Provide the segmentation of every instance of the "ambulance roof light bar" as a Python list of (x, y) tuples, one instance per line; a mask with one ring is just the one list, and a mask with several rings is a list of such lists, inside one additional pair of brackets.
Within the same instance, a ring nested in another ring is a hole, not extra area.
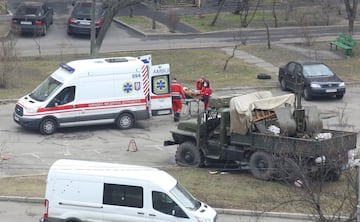
[(76, 70), (74, 68), (64, 63), (60, 63), (59, 66), (64, 69), (71, 73), (72, 73)]

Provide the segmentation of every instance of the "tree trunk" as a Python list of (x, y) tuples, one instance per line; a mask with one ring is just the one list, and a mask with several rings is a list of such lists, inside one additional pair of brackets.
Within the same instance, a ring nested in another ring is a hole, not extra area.
[(356, 18), (357, 10), (358, 0), (344, 0), (346, 11), (348, 19), (348, 31), (350, 36), (352, 36), (354, 31), (354, 23)]
[(220, 2), (220, 6), (219, 4), (217, 12), (216, 14), (210, 25), (211, 26), (215, 26), (215, 24), (220, 13), (224, 5), (225, 1), (226, 0), (221, 0)]

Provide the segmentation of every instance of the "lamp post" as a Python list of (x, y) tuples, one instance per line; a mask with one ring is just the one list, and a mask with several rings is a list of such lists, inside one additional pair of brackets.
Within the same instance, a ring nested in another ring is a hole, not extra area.
[(90, 51), (91, 57), (95, 58), (96, 57), (95, 46), (96, 35), (95, 26), (95, 8), (96, 0), (92, 0), (91, 17), (91, 29), (90, 36), (91, 42)]

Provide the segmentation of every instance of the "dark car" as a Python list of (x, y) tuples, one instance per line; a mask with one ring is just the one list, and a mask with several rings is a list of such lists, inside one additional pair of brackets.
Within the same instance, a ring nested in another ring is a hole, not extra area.
[(319, 62), (303, 62), (291, 61), (281, 68), (280, 66), (278, 78), (282, 90), (290, 90), (297, 93), (297, 89), (301, 90), (304, 98), (307, 100), (311, 100), (314, 97), (326, 96), (329, 97), (335, 97), (339, 99), (342, 99), (345, 93), (345, 82), (340, 79), (326, 64)]
[(17, 33), (32, 33), (36, 35), (46, 35), (48, 29), (51, 24), (53, 24), (53, 13), (54, 15), (53, 9), (43, 2), (37, 2), (27, 1), (23, 2), (17, 7), (12, 19), (12, 23), (11, 28), (12, 32)]
[[(92, 5), (92, 1), (80, 0), (73, 2), (74, 7), (71, 14), (70, 18), (68, 20), (68, 24), (67, 31), (68, 35), (76, 34), (89, 35), (90, 35), (91, 31), (91, 21)], [(106, 8), (105, 4), (99, 1), (96, 2), (95, 13), (95, 25), (96, 35), (97, 35), (104, 21), (105, 16), (106, 12)]]

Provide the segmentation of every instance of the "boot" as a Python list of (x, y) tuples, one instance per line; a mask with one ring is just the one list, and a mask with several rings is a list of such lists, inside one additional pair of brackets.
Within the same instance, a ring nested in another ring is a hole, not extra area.
[(174, 120), (174, 122), (178, 122), (180, 119), (180, 113), (176, 112), (178, 113), (175, 113)]

